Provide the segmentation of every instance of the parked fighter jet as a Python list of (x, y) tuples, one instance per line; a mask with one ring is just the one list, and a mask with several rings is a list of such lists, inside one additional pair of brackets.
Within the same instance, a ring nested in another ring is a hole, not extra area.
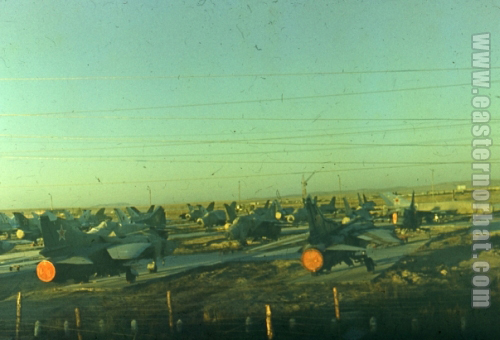
[(207, 213), (203, 216), (197, 219), (197, 224), (209, 228), (216, 226), (222, 226), (228, 223), (232, 223), (233, 220), (229, 214), (226, 217), (226, 213), (228, 209), (232, 211), (236, 212), (236, 203), (234, 200), (229, 206), (225, 203), (226, 211), (222, 210), (213, 210)]
[(139, 219), (132, 219), (131, 217), (127, 217), (125, 213), (121, 210), (116, 208), (114, 210), (118, 218), (120, 224), (125, 225), (133, 224), (140, 225), (153, 226), (159, 228), (164, 228), (166, 224), (166, 218), (164, 208), (158, 205), (151, 213), (146, 214)]
[[(428, 223), (444, 221), (451, 216), (456, 216), (460, 210), (462, 213), (471, 212), (471, 202), (460, 202), (454, 201), (431, 203), (415, 203), (415, 195), (413, 191), (411, 202), (399, 196), (389, 193), (380, 194), (381, 197), (386, 203), (391, 210), (393, 223), (396, 224), (403, 225), (403, 228), (410, 229), (414, 229), (419, 228), (423, 220)], [(403, 223), (397, 223), (401, 216), (403, 219)], [(406, 218), (407, 222), (404, 222)]]
[(69, 279), (86, 282), (92, 274), (105, 275), (115, 275), (125, 271), (127, 282), (134, 282), (138, 274), (131, 266), (137, 260), (145, 258), (153, 259), (153, 265), (148, 267), (154, 273), (157, 269), (156, 263), (158, 259), (166, 255), (168, 248), (166, 238), (160, 236), (154, 228), (124, 237), (107, 237), (100, 235), (85, 233), (73, 226), (69, 226), (63, 218), (52, 221), (43, 215), (40, 219), (45, 246), (40, 254), (47, 258), (39, 263), (36, 270), (38, 278), (43, 282), (62, 281)]
[(111, 220), (111, 217), (105, 214), (105, 208), (100, 208), (95, 215), (92, 215), (91, 210), (85, 209), (77, 220), (69, 211), (65, 210), (64, 213), (66, 220), (71, 221), (78, 221), (82, 229), (86, 229), (98, 226), (102, 222)]
[[(37, 241), (42, 236), (40, 224), (40, 215), (32, 212), (33, 218), (26, 218), (23, 213), (17, 212), (13, 212), (16, 223), (17, 230), (16, 231), (16, 235), (18, 239), (23, 239), (32, 241), (35, 245)], [(47, 216), (49, 219), (54, 220), (58, 218), (50, 211), (47, 211), (41, 216)]]
[(318, 207), (315, 201), (309, 195), (305, 201), (305, 207), (308, 213), (308, 219), (310, 234), (308, 240), (308, 244), (302, 248), (301, 262), (304, 268), (314, 274), (324, 271), (328, 271), (335, 265), (344, 262), (351, 267), (355, 263), (363, 263), (366, 267), (368, 271), (373, 271), (375, 266), (374, 262), (367, 254), (366, 249), (366, 245), (370, 243), (389, 244), (401, 244), (400, 240), (394, 237), (390, 231), (376, 228), (371, 222), (365, 220), (363, 221), (360, 217), (345, 224), (341, 224), (326, 218)]
[(202, 206), (198, 204), (196, 208), (190, 205), (189, 203), (187, 204), (189, 211), (188, 213), (184, 213), (178, 216), (181, 218), (192, 221), (197, 221), (197, 219), (203, 216), (208, 212), (209, 212), (213, 211), (215, 203), (216, 202), (211, 202), (206, 209)]
[(16, 224), (15, 217), (10, 218), (4, 213), (0, 213), (0, 233), (4, 233), (8, 239), (11, 235), (15, 233), (17, 229), (15, 225)]
[(359, 207), (360, 207), (366, 210), (371, 211), (375, 209), (376, 205), (374, 201), (368, 201), (365, 195), (363, 193), (363, 200), (361, 197), (359, 193), (358, 192), (358, 197)]
[(130, 217), (130, 221), (133, 223), (138, 222), (142, 221), (140, 220), (148, 219), (153, 212), (154, 212), (155, 206), (156, 205), (151, 205), (146, 213), (144, 213), (140, 211), (135, 207), (126, 207), (126, 209)]
[(335, 207), (336, 202), (336, 198), (334, 195), (331, 200), (328, 204), (320, 205), (319, 208), (324, 214), (333, 214), (337, 212), (336, 205)]
[(13, 249), (15, 245), (9, 242), (5, 241), (0, 241), (0, 255), (8, 252)]
[(367, 221), (371, 221), (372, 219), (369, 208), (371, 207), (371, 205), (363, 206), (359, 206), (357, 209), (353, 210), (350, 206), (346, 197), (343, 197), (344, 204), (345, 208), (345, 213), (346, 217), (352, 220), (355, 219), (362, 219)]
[(260, 239), (264, 237), (267, 239), (277, 240), (281, 232), (281, 227), (282, 223), (278, 220), (281, 218), (281, 214), (278, 210), (277, 202), (273, 202), (268, 208), (264, 210), (262, 209), (247, 215), (237, 217), (229, 227), (227, 234), (228, 240), (238, 240), (243, 245), (247, 245), (247, 238), (251, 238), (254, 240)]

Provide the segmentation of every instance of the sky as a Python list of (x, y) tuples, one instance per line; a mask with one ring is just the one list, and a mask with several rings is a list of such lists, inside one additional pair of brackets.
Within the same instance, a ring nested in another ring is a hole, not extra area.
[[(399, 186), (430, 185), (432, 172), (435, 183), (457, 181), (471, 185), (471, 35), (491, 32), (491, 88), (479, 92), (492, 98), (490, 112), (498, 111), (499, 85), (497, 53), (500, 9), (494, 2), (442, 1), (239, 1), (194, 0), (190, 1), (5, 1), (0, 1), (0, 209), (83, 207), (117, 203), (148, 204), (150, 192), (153, 204), (237, 199), (239, 183), (242, 199), (300, 194), (302, 176), (309, 177), (308, 192), (338, 192), (340, 177), (342, 190), (371, 189)], [(500, 174), (495, 165), (495, 145), (492, 149), (492, 178)], [(490, 122), (494, 146), (498, 122)]]

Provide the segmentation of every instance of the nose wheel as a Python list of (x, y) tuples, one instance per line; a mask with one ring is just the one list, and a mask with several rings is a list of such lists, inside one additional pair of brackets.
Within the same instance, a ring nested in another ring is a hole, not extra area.
[(126, 279), (127, 283), (134, 283), (136, 280), (137, 274), (136, 276), (135, 270), (132, 270), (129, 266), (126, 271)]
[(375, 264), (372, 258), (368, 257), (366, 257), (364, 261), (368, 272), (373, 272), (375, 269)]

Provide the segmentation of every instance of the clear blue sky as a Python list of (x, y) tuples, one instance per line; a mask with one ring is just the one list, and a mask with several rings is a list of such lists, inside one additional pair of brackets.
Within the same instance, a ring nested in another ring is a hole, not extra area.
[[(51, 194), (55, 207), (84, 206), (118, 202), (148, 204), (148, 186), (155, 204), (235, 199), (240, 180), (243, 198), (300, 193), (300, 177), (320, 170), (309, 182), (308, 191), (338, 191), (338, 174), (344, 189), (430, 184), (431, 169), (435, 169), (435, 183), (470, 179), (471, 34), (492, 32), (492, 67), (498, 67), (499, 23), (500, 8), (492, 2), (446, 1), (265, 1), (126, 1), (17, 1), (0, 2), (0, 209), (49, 207)], [(492, 83), (491, 89), (483, 92), (492, 98), (491, 112), (498, 111), (497, 99), (500, 83)], [(500, 125), (492, 122), (493, 140)], [(493, 164), (493, 178), (500, 173)]]

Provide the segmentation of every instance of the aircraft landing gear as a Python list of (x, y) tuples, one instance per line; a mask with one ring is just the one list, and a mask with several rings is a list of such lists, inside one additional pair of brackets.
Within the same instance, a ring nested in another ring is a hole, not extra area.
[(129, 266), (126, 271), (126, 279), (127, 283), (134, 283), (136, 280), (137, 275), (133, 272), (135, 272), (135, 270), (132, 270)]
[(368, 272), (373, 272), (375, 269), (375, 264), (372, 258), (368, 257), (367, 256), (364, 260), (366, 267)]
[(85, 274), (80, 274), (82, 275), (77, 275), (74, 279), (75, 283), (89, 283), (89, 276)]
[(157, 261), (153, 261), (153, 262), (148, 264), (147, 267), (147, 268), (150, 274), (151, 273), (157, 273), (158, 269), (156, 262)]

